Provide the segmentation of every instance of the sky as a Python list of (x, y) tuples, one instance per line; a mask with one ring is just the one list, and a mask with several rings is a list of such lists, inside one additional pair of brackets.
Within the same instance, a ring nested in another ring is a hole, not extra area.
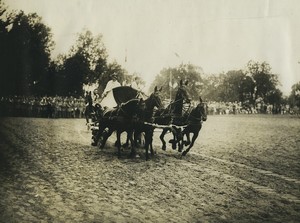
[(78, 34), (85, 30), (90, 30), (94, 35), (103, 34), (103, 41), (108, 53), (110, 62), (115, 60), (131, 73), (138, 73), (145, 81), (149, 87), (155, 77), (163, 68), (174, 67), (182, 63), (190, 63), (201, 67), (206, 74), (216, 74), (233, 70), (245, 68), (249, 60), (269, 63), (272, 69), (272, 73), (278, 74), (279, 80), (281, 84), (280, 88), (285, 95), (289, 95), (292, 85), (300, 81), (300, 1), (295, 0), (175, 0), (40, 0), (3, 0), (10, 10), (22, 10), (26, 13), (36, 12), (43, 19), (43, 23), (51, 28), (56, 45), (52, 57), (54, 58), (61, 53), (67, 53), (72, 45), (74, 45)]

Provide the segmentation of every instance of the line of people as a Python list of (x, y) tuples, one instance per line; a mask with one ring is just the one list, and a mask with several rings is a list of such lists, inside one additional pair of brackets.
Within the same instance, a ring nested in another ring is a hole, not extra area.
[(211, 115), (219, 115), (240, 114), (282, 114), (280, 115), (289, 114), (299, 114), (299, 110), (298, 106), (292, 107), (288, 104), (275, 105), (263, 103), (264, 102), (259, 102), (254, 105), (247, 103), (242, 104), (242, 102), (219, 102), (212, 101), (208, 102), (208, 114)]
[(30, 96), (32, 97), (18, 96), (13, 96), (9, 97), (0, 97), (0, 116), (25, 117), (51, 118), (83, 118), (84, 116), (85, 104), (86, 106), (85, 99), (82, 97), (76, 98), (71, 96), (69, 97), (63, 97), (59, 96), (51, 97), (38, 97)]

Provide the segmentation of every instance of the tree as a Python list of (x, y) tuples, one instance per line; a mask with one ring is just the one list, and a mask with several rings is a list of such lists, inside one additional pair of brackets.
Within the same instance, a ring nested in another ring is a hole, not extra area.
[(218, 86), (219, 90), (218, 92), (219, 96), (219, 98), (223, 101), (231, 102), (240, 101), (245, 90), (243, 85), (245, 84), (244, 79), (246, 75), (244, 74), (242, 70), (231, 70), (226, 73), (226, 75), (220, 75), (220, 77), (222, 81), (220, 85)]
[(219, 92), (219, 87), (221, 84), (222, 80), (219, 75), (214, 74), (210, 74), (203, 77), (203, 89), (202, 94), (203, 98), (205, 98), (210, 101), (217, 101), (221, 100), (219, 97), (220, 93)]
[(11, 28), (5, 35), (2, 49), (5, 54), (1, 56), (1, 72), (3, 72), (2, 82), (4, 82), (3, 89), (1, 93), (6, 94), (15, 94), (19, 95), (24, 94), (38, 94), (41, 87), (40, 82), (47, 71), (48, 66), (50, 62), (50, 54), (54, 45), (50, 28), (49, 28), (42, 23), (42, 19), (35, 12), (27, 15), (22, 11), (19, 12), (10, 14)]
[(280, 105), (283, 100), (283, 95), (281, 91), (279, 89), (275, 88), (275, 89), (268, 92), (267, 91), (266, 98), (265, 96), (267, 102), (274, 105)]
[(60, 95), (69, 95), (78, 96), (83, 95), (83, 91), (82, 87), (84, 82), (84, 74), (89, 72), (88, 66), (89, 62), (84, 56), (78, 53), (64, 60), (63, 69), (59, 71), (60, 84), (61, 88), (58, 89)]
[(300, 107), (300, 82), (297, 83), (292, 86), (292, 89), (288, 100), (292, 107), (297, 106), (299, 109)]
[(255, 91), (255, 83), (252, 77), (248, 75), (245, 75), (243, 79), (241, 81), (239, 92), (239, 101), (243, 102), (241, 103), (248, 102), (251, 104), (253, 104), (255, 100), (254, 100), (253, 96)]
[(79, 33), (76, 42), (70, 49), (69, 53), (66, 55), (60, 55), (57, 59), (57, 66), (56, 70), (57, 72), (56, 79), (60, 86), (57, 90), (58, 90), (58, 94), (67, 94), (78, 95), (83, 94), (82, 90), (83, 84), (88, 85), (98, 83), (99, 87), (98, 92), (101, 94), (110, 78), (111, 74), (115, 72), (119, 73), (120, 77), (119, 78), (121, 81), (124, 71), (115, 61), (110, 64), (107, 63), (108, 56), (104, 45), (102, 39), (102, 35), (93, 36), (92, 32), (86, 30), (81, 33)]
[(108, 82), (111, 80), (112, 74), (117, 74), (117, 79), (119, 83), (123, 83), (125, 79), (125, 75), (127, 75), (127, 71), (124, 69), (123, 69), (121, 65), (119, 65), (116, 61), (112, 61), (114, 62), (108, 64), (107, 67), (107, 68), (104, 73), (100, 76), (99, 81), (99, 87), (98, 91), (100, 95), (101, 95), (105, 88)]
[(160, 71), (160, 74), (157, 75), (154, 81), (151, 85), (150, 89), (154, 89), (155, 85), (156, 86), (162, 87), (162, 96), (165, 100), (170, 98), (174, 99), (174, 95), (179, 84), (180, 80), (187, 81), (188, 83), (188, 92), (190, 96), (193, 100), (198, 100), (199, 96), (202, 92), (203, 88), (203, 81), (201, 75), (203, 72), (201, 68), (190, 64), (182, 64), (178, 67), (172, 68), (165, 68)]
[(107, 59), (108, 55), (107, 54), (106, 49), (102, 40), (102, 35), (93, 36), (91, 31), (86, 30), (79, 34), (78, 33), (78, 38), (74, 46), (72, 46), (69, 54), (69, 58), (75, 55), (80, 55), (86, 60), (87, 64), (86, 73), (83, 74), (83, 81), (85, 84), (89, 84), (97, 82), (100, 78), (107, 70)]
[(270, 65), (266, 62), (261, 63), (252, 61), (248, 61), (246, 72), (250, 74), (254, 81), (256, 86), (255, 99), (259, 98), (257, 97), (261, 97), (266, 100), (268, 99), (267, 95), (269, 95), (273, 92), (277, 92), (276, 88), (279, 83), (277, 75), (271, 73), (271, 69)]
[(0, 95), (5, 95), (7, 91), (7, 86), (6, 82), (8, 81), (9, 77), (7, 73), (8, 68), (7, 63), (7, 55), (9, 52), (9, 50), (7, 46), (9, 38), (8, 37), (8, 31), (7, 27), (12, 23), (11, 19), (8, 14), (7, 9), (7, 8), (4, 3), (0, 0), (0, 50), (0, 74), (1, 72), (0, 79)]

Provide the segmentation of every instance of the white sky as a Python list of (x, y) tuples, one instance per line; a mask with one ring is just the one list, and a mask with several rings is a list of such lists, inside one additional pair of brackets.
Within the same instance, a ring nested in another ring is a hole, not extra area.
[[(271, 65), (273, 73), (278, 74), (282, 85), (281, 89), (287, 96), (290, 92), (291, 86), (300, 80), (300, 1), (296, 0), (180, 0), (30, 0), (4, 0), (4, 3), (12, 9), (22, 10), (26, 13), (35, 12), (43, 18), (43, 22), (52, 29), (56, 46), (53, 57), (60, 53), (66, 53), (75, 42), (78, 33), (82, 32), (84, 28), (92, 31), (94, 35), (101, 34), (111, 60), (115, 60), (131, 73), (136, 72), (142, 76), (149, 86), (162, 68), (176, 66), (182, 63), (191, 63), (203, 68), (205, 74), (225, 72), (234, 69), (243, 69), (250, 59), (261, 62), (266, 61)], [(127, 48), (127, 63), (125, 63), (125, 54)], [(180, 57), (175, 56), (176, 52)]]

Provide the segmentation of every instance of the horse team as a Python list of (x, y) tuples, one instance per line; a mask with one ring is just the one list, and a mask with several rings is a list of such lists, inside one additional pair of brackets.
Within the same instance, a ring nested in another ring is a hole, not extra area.
[[(155, 128), (161, 128), (162, 130), (160, 137), (162, 144), (162, 149), (166, 151), (166, 144), (164, 137), (167, 132), (171, 132), (174, 138), (170, 141), (173, 149), (177, 149), (184, 156), (189, 152), (198, 136), (202, 126), (202, 122), (207, 120), (207, 106), (200, 97), (197, 106), (191, 106), (190, 100), (186, 88), (187, 83), (181, 81), (174, 100), (165, 109), (160, 96), (161, 90), (155, 87), (154, 92), (145, 100), (138, 97), (121, 104), (116, 108), (105, 111), (98, 103), (93, 107), (92, 118), (93, 123), (92, 134), (92, 145), (104, 148), (107, 140), (115, 131), (117, 138), (115, 145), (118, 149), (118, 156), (121, 157), (121, 134), (124, 132), (128, 133), (126, 142), (123, 146), (131, 145), (131, 155), (135, 156), (137, 148), (141, 142), (141, 135), (144, 135), (144, 144), (146, 160), (149, 160), (149, 148), (152, 156), (154, 155), (153, 144), (152, 146), (154, 131)], [(191, 132), (194, 135), (190, 141)]]

